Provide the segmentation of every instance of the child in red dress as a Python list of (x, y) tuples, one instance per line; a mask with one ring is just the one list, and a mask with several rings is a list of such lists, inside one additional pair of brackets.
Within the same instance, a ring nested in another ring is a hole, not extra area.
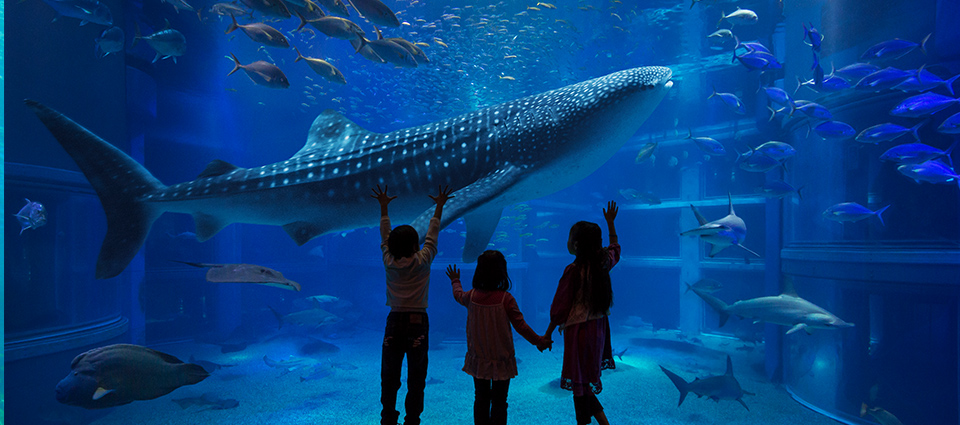
[(614, 201), (609, 201), (603, 212), (609, 231), (610, 247), (602, 247), (602, 231), (596, 223), (581, 221), (572, 226), (568, 240), (568, 251), (576, 257), (573, 263), (567, 266), (560, 280), (551, 308), (551, 322), (544, 336), (550, 338), (554, 329), (559, 326), (564, 338), (564, 351), (561, 378), (561, 387), (573, 391), (574, 405), (578, 424), (589, 424), (594, 416), (600, 425), (610, 425), (596, 396), (602, 391), (601, 370), (615, 368), (612, 352), (608, 316), (612, 301), (612, 291), (609, 270), (619, 262), (621, 251), (614, 225), (618, 209)]

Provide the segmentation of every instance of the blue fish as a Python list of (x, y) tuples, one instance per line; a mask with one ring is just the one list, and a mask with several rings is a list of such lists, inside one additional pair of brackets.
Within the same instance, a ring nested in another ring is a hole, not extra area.
[(777, 141), (768, 141), (752, 150), (756, 152), (774, 159), (781, 162), (796, 155), (796, 150), (790, 145), (786, 143)]
[(837, 92), (852, 87), (845, 79), (835, 76), (832, 74), (823, 77), (819, 89), (816, 88), (817, 84), (815, 79), (804, 81), (803, 82), (799, 76), (797, 77), (798, 85), (797, 90), (804, 86), (805, 86), (817, 92)]
[(738, 38), (735, 35), (734, 37), (736, 44), (734, 50), (742, 47), (749, 52), (758, 52), (771, 53), (769, 49), (765, 47), (762, 43), (758, 42), (740, 42)]
[(766, 52), (756, 51), (749, 52), (738, 56), (734, 49), (732, 62), (736, 62), (737, 60), (749, 70), (758, 70), (762, 71), (770, 69), (778, 69), (783, 67), (772, 54)]
[(886, 123), (875, 125), (864, 130), (856, 136), (856, 141), (864, 143), (876, 144), (887, 141), (891, 141), (907, 133), (912, 133), (917, 142), (921, 141), (917, 132), (920, 127), (924, 125), (927, 121), (926, 120), (911, 128), (907, 128), (891, 123)]
[(838, 121), (826, 121), (817, 125), (813, 130), (824, 139), (828, 139), (841, 140), (853, 137), (856, 133), (855, 129), (851, 126), (845, 123)]
[(953, 88), (953, 84), (960, 76), (959, 74), (947, 80), (944, 80), (932, 73), (920, 67), (914, 75), (904, 80), (892, 89), (908, 92), (924, 92), (935, 88), (944, 85), (951, 96), (955, 95)]
[[(809, 29), (805, 24), (803, 25), (804, 31), (804, 43), (812, 47), (813, 52), (821, 52), (821, 44), (823, 39), (823, 35), (819, 33), (817, 29), (813, 27), (811, 22)], [(806, 40), (811, 40), (808, 44)]]
[(960, 112), (945, 119), (938, 128), (937, 131), (944, 134), (960, 134)]
[(897, 171), (919, 183), (923, 181), (935, 184), (950, 183), (956, 182), (960, 185), (960, 176), (949, 166), (937, 160), (931, 160), (918, 164), (904, 164), (897, 167)]
[(95, 48), (97, 55), (101, 58), (113, 53), (117, 53), (123, 51), (124, 41), (124, 33), (122, 29), (118, 27), (112, 27), (103, 31), (100, 37), (95, 40)]
[(916, 118), (931, 115), (942, 110), (947, 108), (960, 99), (953, 98), (934, 93), (924, 93), (919, 95), (913, 96), (908, 98), (893, 108), (889, 113), (894, 116)]
[(714, 86), (713, 92), (707, 99), (715, 97), (719, 98), (721, 102), (731, 109), (736, 113), (742, 115), (746, 115), (745, 107), (741, 100), (735, 95), (730, 93), (718, 93)]
[(959, 142), (955, 142), (952, 146), (945, 151), (939, 149), (922, 143), (913, 143), (900, 145), (890, 148), (880, 156), (880, 160), (897, 162), (903, 164), (918, 164), (938, 158), (944, 157), (949, 158), (949, 155)]
[(767, 172), (778, 167), (784, 167), (782, 162), (770, 156), (754, 151), (752, 148), (751, 151), (742, 154), (738, 152), (738, 157), (737, 162), (739, 167), (744, 170), (750, 172)]
[(80, 19), (81, 21), (80, 25), (84, 25), (88, 22), (109, 26), (113, 24), (112, 14), (109, 7), (96, 0), (44, 0), (44, 2), (51, 6), (58, 12), (59, 16), (63, 16)]
[(767, 96), (772, 102), (782, 106), (787, 106), (792, 108), (793, 104), (793, 101), (790, 95), (784, 90), (778, 87), (762, 87)]
[(880, 70), (880, 68), (874, 65), (867, 63), (855, 63), (836, 70), (833, 74), (845, 79), (849, 82), (857, 82), (868, 75)]
[(862, 220), (874, 215), (880, 220), (881, 224), (885, 225), (882, 218), (881, 214), (890, 207), (890, 204), (876, 211), (873, 211), (855, 202), (848, 202), (834, 205), (828, 208), (822, 213), (823, 217), (829, 220), (840, 222), (854, 222)]
[(138, 23), (135, 27), (135, 36), (131, 47), (135, 46), (137, 42), (141, 39), (145, 40), (148, 45), (157, 52), (152, 62), (154, 63), (161, 59), (172, 58), (175, 64), (177, 56), (183, 56), (186, 52), (186, 40), (183, 34), (174, 29), (165, 29), (146, 36), (141, 35)]
[(692, 137), (692, 129), (687, 139), (693, 140), (701, 151), (711, 156), (724, 156), (726, 153), (724, 146), (719, 142), (714, 139), (707, 137)]
[(756, 191), (767, 198), (778, 199), (782, 198), (794, 192), (797, 194), (798, 198), (802, 200), (802, 196), (801, 191), (803, 187), (795, 188), (789, 184), (781, 180), (774, 181), (768, 182), (761, 187), (757, 188)]
[(46, 224), (47, 220), (46, 208), (40, 202), (33, 202), (28, 199), (25, 199), (26, 205), (20, 209), (18, 213), (14, 214), (21, 226), (20, 234), (22, 235), (23, 231), (27, 229), (35, 229)]
[(796, 101), (796, 110), (797, 110), (803, 113), (808, 117), (820, 120), (831, 120), (833, 117), (829, 110), (825, 107), (817, 103), (804, 101)]
[(908, 40), (895, 39), (884, 41), (873, 46), (866, 51), (861, 55), (861, 59), (866, 60), (897, 59), (918, 48), (926, 55), (925, 45), (932, 34), (928, 34), (919, 44)]
[(363, 192), (379, 184), (390, 184), (400, 198), (391, 207), (391, 219), (410, 224), (424, 236), (435, 206), (424, 194), (443, 183), (453, 189), (456, 202), (448, 203), (441, 221), (442, 228), (463, 217), (469, 228), (462, 257), (472, 261), (485, 250), (504, 207), (556, 192), (585, 178), (609, 160), (640, 127), (673, 86), (671, 69), (663, 67), (636, 67), (437, 121), (386, 133), (370, 132), (331, 109), (316, 117), (301, 150), (283, 161), (245, 169), (222, 161), (213, 161), (196, 180), (166, 186), (129, 156), (53, 109), (31, 100), (24, 101), (75, 161), (102, 199), (108, 226), (96, 268), (96, 278), (108, 278), (120, 274), (140, 249), (154, 221), (166, 212), (192, 214), (199, 240), (207, 241), (232, 222), (280, 226), (298, 246), (321, 235), (377, 225), (369, 203), (360, 201)]
[(877, 92), (894, 87), (911, 76), (910, 72), (891, 67), (888, 67), (869, 74), (861, 79), (855, 86), (856, 90), (869, 90)]

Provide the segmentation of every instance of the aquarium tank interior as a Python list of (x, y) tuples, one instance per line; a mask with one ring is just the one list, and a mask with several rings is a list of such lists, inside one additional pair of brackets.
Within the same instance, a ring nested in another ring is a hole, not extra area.
[[(960, 179), (955, 162), (960, 142), (960, 0), (449, 0), (237, 0), (28, 0), (5, 3), (3, 101), (4, 289), (3, 415), (9, 424), (479, 424), (480, 380), (505, 381), (465, 370), (494, 337), (512, 348), (488, 360), (517, 366), (509, 382), (505, 418), (486, 408), (494, 423), (579, 423), (572, 384), (592, 389), (601, 404), (592, 424), (960, 424)], [(501, 252), (511, 286), (482, 317), (484, 288), (459, 303), (448, 273), (455, 265), (465, 291), (483, 282), (485, 250)], [(599, 224), (608, 260), (593, 259), (569, 235), (579, 220)], [(408, 223), (417, 233), (419, 253), (400, 255), (390, 229)], [(608, 270), (613, 298), (610, 310), (582, 310), (591, 297)], [(568, 370), (601, 370), (600, 378), (569, 379)], [(512, 325), (486, 328), (477, 316)], [(401, 281), (400, 277), (417, 267), (418, 280)], [(391, 362), (402, 348), (403, 367)]]

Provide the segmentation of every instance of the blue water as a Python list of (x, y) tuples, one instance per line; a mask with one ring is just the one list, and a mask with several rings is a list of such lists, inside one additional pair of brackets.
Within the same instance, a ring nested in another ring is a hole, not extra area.
[[(328, 37), (311, 27), (297, 33), (298, 18), (240, 17), (239, 23), (264, 22), (278, 29), (303, 55), (324, 59), (343, 72), (347, 85), (333, 84), (315, 73), (289, 49), (260, 46), (241, 31), (224, 34), (230, 20), (209, 12), (214, 1), (188, 1), (201, 15), (156, 0), (103, 1), (125, 34), (123, 52), (98, 58), (94, 41), (108, 27), (61, 16), (41, 0), (5, 5), (3, 80), (4, 141), (5, 217), (12, 219), (27, 198), (47, 206), (47, 224), (23, 232), (13, 219), (4, 227), (5, 397), (14, 400), (5, 415), (14, 424), (215, 423), (373, 423), (379, 419), (379, 348), (387, 311), (375, 203), (365, 186), (356, 189), (357, 214), (369, 214), (369, 226), (326, 233), (298, 247), (278, 226), (231, 223), (209, 240), (199, 243), (193, 216), (167, 213), (155, 220), (144, 245), (117, 278), (93, 279), (107, 224), (102, 203), (79, 167), (21, 100), (31, 98), (61, 112), (123, 151), (166, 185), (192, 181), (216, 158), (247, 169), (287, 160), (304, 146), (312, 120), (329, 108), (369, 131), (383, 133), (419, 126), (639, 66), (671, 67), (673, 86), (643, 124), (594, 172), (556, 193), (528, 197), (504, 208), (487, 248), (503, 251), (524, 318), (538, 333), (546, 329), (556, 283), (571, 258), (565, 246), (570, 225), (579, 220), (603, 222), (601, 210), (610, 199), (619, 202), (618, 231), (624, 259), (612, 272), (614, 304), (610, 317), (614, 352), (626, 349), (615, 371), (606, 371), (600, 400), (614, 423), (876, 423), (861, 407), (884, 409), (905, 424), (960, 423), (958, 344), (960, 316), (960, 189), (955, 178), (942, 183), (916, 182), (879, 157), (892, 146), (915, 142), (910, 134), (872, 146), (851, 138), (823, 139), (814, 129), (823, 121), (777, 108), (758, 87), (780, 87), (795, 99), (819, 103), (857, 132), (887, 122), (918, 129), (919, 141), (945, 151), (960, 139), (936, 129), (960, 109), (956, 103), (916, 118), (892, 116), (890, 110), (919, 91), (846, 89), (827, 93), (796, 85), (817, 75), (858, 62), (916, 72), (921, 67), (943, 81), (960, 73), (960, 1), (892, 1), (669, 1), (441, 2), (386, 0), (403, 24), (382, 33), (417, 43), (430, 61), (405, 69), (366, 60), (347, 41)], [(230, 364), (202, 382), (154, 399), (97, 411), (59, 404), (53, 391), (78, 353), (115, 343), (140, 344), (175, 356)], [(468, 283), (474, 266), (461, 260), (468, 227), (458, 219), (441, 230), (429, 298), (431, 353), (424, 424), (469, 423), (473, 389), (463, 367), (465, 310), (451, 300), (445, 267), (458, 264)], [(685, 287), (706, 277), (723, 284), (713, 295), (726, 303), (780, 294), (783, 281), (792, 281), (796, 293), (854, 327), (786, 333), (790, 327), (735, 318), (720, 327), (717, 313)], [(510, 386), (510, 423), (572, 423), (571, 395), (557, 387), (563, 347), (541, 354), (518, 337), (519, 375)], [(689, 380), (723, 373), (725, 354), (730, 354), (748, 406), (689, 397), (677, 408), (677, 391), (658, 364)], [(253, 284), (206, 282), (203, 270), (173, 261), (260, 264), (303, 286), (300, 292)], [(691, 205), (709, 222), (728, 215), (728, 195), (748, 231), (742, 249), (732, 245), (711, 257), (708, 243), (678, 234), (699, 226)], [(733, 39), (707, 37), (720, 29), (767, 47), (781, 66), (759, 72), (735, 60)], [(318, 327), (279, 325), (271, 309), (284, 315), (316, 307), (306, 299), (317, 294), (340, 298), (324, 308), (337, 318)], [(743, 169), (747, 154), (770, 140), (789, 143), (798, 153), (763, 173)], [(291, 86), (278, 90), (256, 85), (241, 70), (231, 75), (233, 53), (244, 65), (263, 60), (280, 67)], [(152, 63), (156, 51), (133, 35), (159, 32), (169, 25), (186, 37), (186, 54)], [(842, 223), (824, 218), (825, 209), (849, 201), (881, 213)], [(205, 394), (239, 403), (224, 410), (183, 409), (173, 401)], [(878, 59), (860, 59), (872, 45), (899, 38), (917, 47)], [(779, 179), (801, 190), (777, 198), (763, 197), (758, 188)], [(755, 24), (716, 22), (739, 7), (757, 13)], [(710, 156), (687, 135), (719, 141), (726, 153)], [(714, 91), (739, 97), (743, 115), (711, 95)], [(377, 31), (352, 8), (350, 18), (373, 40)], [(293, 369), (269, 367), (262, 357), (300, 361)], [(824, 37), (816, 53), (803, 27), (815, 27)], [(959, 83), (926, 91), (955, 98)], [(585, 133), (599, 140), (612, 129), (599, 125)], [(420, 182), (400, 177), (387, 183), (396, 188)]]

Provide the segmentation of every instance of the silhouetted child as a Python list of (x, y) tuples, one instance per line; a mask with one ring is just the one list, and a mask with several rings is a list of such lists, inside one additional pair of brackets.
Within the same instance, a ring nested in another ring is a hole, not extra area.
[(467, 338), (467, 351), (462, 371), (474, 377), (475, 388), (474, 421), (476, 425), (502, 425), (507, 423), (507, 396), (510, 380), (518, 374), (511, 325), (528, 341), (542, 350), (550, 346), (550, 340), (537, 334), (524, 320), (515, 299), (508, 291), (511, 285), (507, 270), (507, 263), (501, 251), (488, 250), (479, 256), (472, 284), (474, 289), (464, 292), (460, 280), (460, 273), (455, 265), (448, 266), (446, 274), (451, 280), (454, 298), (468, 309), (466, 330)]
[(447, 188), (440, 189), (437, 196), (430, 196), (436, 204), (435, 214), (430, 220), (423, 248), (419, 248), (419, 236), (416, 230), (408, 225), (402, 225), (392, 230), (388, 213), (388, 204), (397, 196), (387, 196), (387, 186), (382, 191), (378, 185), (371, 196), (377, 199), (381, 208), (381, 220), (380, 225), (384, 266), (386, 270), (387, 304), (391, 309), (387, 319), (382, 347), (381, 370), (381, 425), (396, 425), (400, 415), (396, 408), (396, 397), (401, 384), (401, 368), (405, 354), (407, 358), (408, 390), (405, 401), (405, 425), (419, 425), (423, 406), (428, 360), (428, 334), (429, 326), (426, 310), (431, 265), (437, 253), (437, 240), (443, 206), (452, 196)]
[(607, 317), (612, 303), (612, 290), (609, 272), (619, 261), (621, 251), (615, 229), (614, 222), (618, 209), (614, 201), (609, 201), (603, 212), (609, 231), (610, 247), (602, 247), (602, 231), (596, 223), (581, 221), (572, 226), (568, 240), (568, 251), (576, 257), (573, 263), (567, 266), (560, 280), (551, 308), (551, 321), (545, 337), (550, 338), (555, 327), (559, 326), (564, 339), (564, 350), (561, 377), (561, 387), (573, 391), (577, 424), (589, 424), (594, 416), (600, 425), (610, 425), (596, 396), (602, 391), (601, 370), (615, 368), (611, 345), (609, 321)]

